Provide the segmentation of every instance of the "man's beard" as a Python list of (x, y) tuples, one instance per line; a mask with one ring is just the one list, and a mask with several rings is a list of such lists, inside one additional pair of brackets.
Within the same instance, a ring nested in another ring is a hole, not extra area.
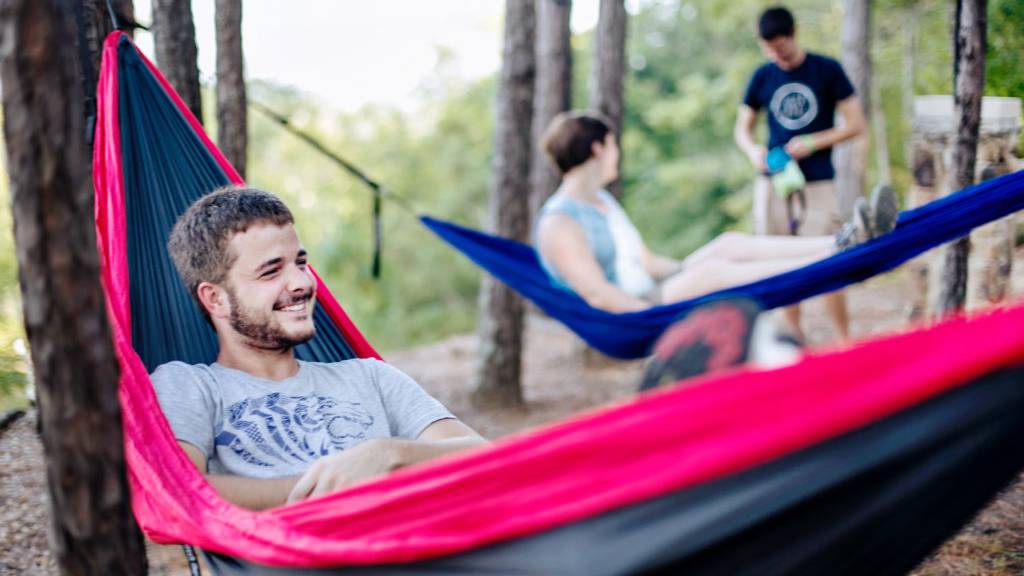
[[(229, 317), (230, 326), (238, 333), (248, 339), (248, 344), (256, 348), (267, 350), (282, 351), (288, 350), (313, 338), (316, 329), (311, 329), (308, 333), (290, 335), (284, 331), (271, 312), (260, 314), (245, 307), (240, 301), (232, 288), (228, 286), (226, 290), (231, 307), (231, 313)], [(275, 309), (296, 304), (305, 301), (311, 315), (313, 305), (312, 290), (301, 296), (292, 298), (287, 301), (275, 303)]]

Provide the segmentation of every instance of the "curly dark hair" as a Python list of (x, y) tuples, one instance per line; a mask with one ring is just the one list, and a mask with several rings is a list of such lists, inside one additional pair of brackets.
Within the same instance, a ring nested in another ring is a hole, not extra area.
[(203, 313), (208, 318), (207, 312), (198, 298), (197, 289), (202, 282), (223, 283), (237, 256), (229, 250), (230, 239), (235, 234), (244, 232), (255, 224), (269, 223), (280, 226), (294, 223), (293, 215), (284, 203), (274, 194), (255, 188), (239, 186), (228, 186), (206, 194), (190, 206), (179, 218), (173, 228), (168, 241), (168, 249), (176, 269)]

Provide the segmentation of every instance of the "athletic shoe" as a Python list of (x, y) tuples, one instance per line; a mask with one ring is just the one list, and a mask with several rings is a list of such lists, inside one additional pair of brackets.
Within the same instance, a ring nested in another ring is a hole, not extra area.
[(871, 221), (873, 237), (877, 237), (892, 231), (896, 227), (899, 211), (898, 201), (892, 186), (880, 184), (873, 189), (870, 198)]
[(898, 205), (894, 190), (890, 186), (884, 185), (879, 185), (872, 191), (870, 204), (862, 197), (858, 197), (853, 208), (853, 214), (851, 220), (844, 225), (836, 235), (836, 244), (839, 250), (846, 250), (892, 231), (895, 227), (899, 212)]

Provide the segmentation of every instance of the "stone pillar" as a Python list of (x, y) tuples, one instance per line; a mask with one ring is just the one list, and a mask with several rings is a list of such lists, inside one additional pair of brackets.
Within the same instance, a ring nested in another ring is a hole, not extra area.
[[(908, 195), (908, 207), (916, 207), (953, 192), (945, 189), (951, 158), (953, 101), (952, 96), (923, 96), (915, 98), (914, 109), (911, 163), (913, 182)], [(1015, 215), (1010, 216), (976, 229), (971, 233), (971, 253), (968, 270), (967, 309), (971, 310), (985, 307), (1000, 301), (1008, 294), (1015, 232)], [(1021, 125), (1021, 100), (1017, 98), (985, 97), (983, 101), (977, 160), (976, 179), (980, 181), (1018, 170), (1021, 163), (1015, 156)], [(908, 263), (912, 298), (911, 320), (920, 320), (936, 316), (943, 262), (941, 250), (935, 249)]]

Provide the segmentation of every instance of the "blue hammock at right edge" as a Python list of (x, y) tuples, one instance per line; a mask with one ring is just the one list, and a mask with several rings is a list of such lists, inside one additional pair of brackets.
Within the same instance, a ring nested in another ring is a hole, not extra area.
[(693, 307), (707, 301), (729, 295), (741, 295), (753, 298), (768, 309), (791, 304), (856, 283), (889, 270), (934, 247), (966, 235), (974, 228), (1024, 209), (1024, 174), (1022, 170), (965, 189), (912, 210), (902, 212), (895, 230), (879, 238), (804, 267), (752, 283), (715, 292), (690, 300), (629, 313), (612, 313), (589, 306), (582, 298), (552, 283), (541, 266), (535, 249), (522, 243), (491, 235), (427, 216), (419, 217), (423, 224), (479, 266), (567, 326), (591, 346), (612, 357), (628, 359), (646, 356), (656, 340), (668, 326)]

